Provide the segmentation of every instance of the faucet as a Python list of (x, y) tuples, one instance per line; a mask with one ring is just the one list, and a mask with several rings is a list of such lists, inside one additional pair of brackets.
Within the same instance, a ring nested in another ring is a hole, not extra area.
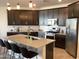
[(31, 28), (30, 27), (29, 25), (28, 28), (28, 33), (27, 31), (28, 38), (30, 36), (30, 32), (34, 32), (35, 31)]

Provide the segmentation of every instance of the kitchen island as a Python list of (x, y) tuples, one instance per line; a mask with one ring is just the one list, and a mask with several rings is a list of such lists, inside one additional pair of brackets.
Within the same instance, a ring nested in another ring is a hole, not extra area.
[(41, 55), (42, 59), (53, 59), (53, 46), (54, 48), (53, 43), (56, 41), (54, 40), (46, 39), (42, 38), (38, 39), (37, 37), (37, 40), (30, 40), (29, 37), (28, 39), (26, 35), (21, 34), (17, 34), (17, 35), (8, 36), (8, 40), (10, 40), (16, 43), (21, 44), (32, 47), (38, 49), (42, 47), (42, 55), (41, 53), (42, 57)]

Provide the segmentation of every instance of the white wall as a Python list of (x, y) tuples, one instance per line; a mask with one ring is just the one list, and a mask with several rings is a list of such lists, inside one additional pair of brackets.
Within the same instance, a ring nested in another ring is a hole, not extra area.
[(7, 28), (7, 12), (6, 7), (0, 7), (0, 36), (6, 36)]

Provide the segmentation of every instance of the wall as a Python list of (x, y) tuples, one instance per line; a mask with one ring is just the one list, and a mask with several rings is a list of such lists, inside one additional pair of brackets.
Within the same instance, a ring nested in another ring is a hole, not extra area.
[[(77, 59), (79, 59), (79, 29), (78, 31), (78, 40), (77, 51)], [(79, 23), (78, 25), (78, 30), (79, 28)]]
[(0, 7), (0, 36), (6, 36), (7, 28), (7, 14), (6, 7)]

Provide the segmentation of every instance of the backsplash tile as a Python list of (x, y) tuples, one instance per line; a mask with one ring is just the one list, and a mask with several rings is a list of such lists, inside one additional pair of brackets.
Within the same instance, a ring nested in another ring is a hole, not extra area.
[(39, 26), (8, 26), (8, 31), (6, 32), (17, 32), (19, 28), (19, 32), (28, 32), (26, 31), (30, 30), (34, 32), (37, 32), (39, 30)]
[[(6, 32), (18, 32), (18, 28), (19, 28), (19, 32), (28, 32), (28, 30), (30, 30), (32, 32), (36, 32), (41, 31), (39, 30), (46, 32), (44, 31), (52, 30), (53, 26), (8, 26), (8, 31)], [(62, 33), (62, 30), (65, 35), (66, 33), (66, 27), (64, 26), (58, 26), (59, 29), (60, 27), (60, 33)], [(29, 29), (28, 29), (28, 28), (29, 28)]]

